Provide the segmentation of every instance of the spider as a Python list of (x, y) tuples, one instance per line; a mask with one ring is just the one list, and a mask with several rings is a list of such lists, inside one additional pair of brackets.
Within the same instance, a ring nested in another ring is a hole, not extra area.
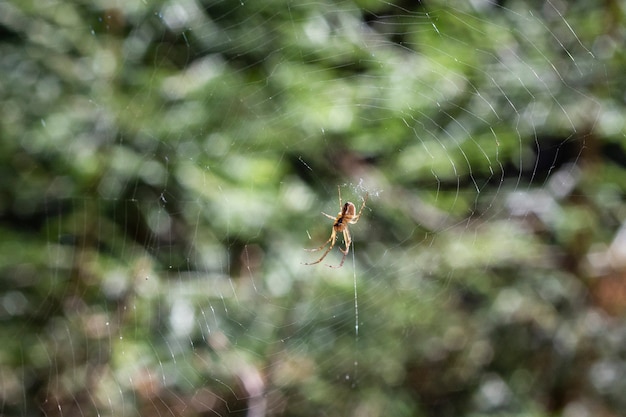
[(352, 242), (350, 233), (348, 227), (349, 224), (356, 224), (359, 219), (364, 208), (368, 197), (368, 192), (364, 197), (362, 205), (357, 214), (355, 205), (351, 202), (347, 202), (342, 205), (341, 190), (339, 186), (338, 187), (340, 211), (336, 218), (332, 216), (322, 212), (323, 215), (333, 220), (334, 221), (330, 237), (321, 247), (314, 249), (304, 249), (307, 251), (313, 252), (322, 250), (325, 247), (330, 243), (330, 245), (323, 254), (317, 261), (309, 263), (304, 263), (304, 265), (313, 265), (321, 262), (333, 248), (336, 242), (336, 236), (338, 232), (342, 232), (345, 245), (345, 250), (340, 247), (339, 249), (343, 254), (341, 262), (338, 266), (326, 265), (332, 268), (338, 268), (342, 267), (349, 252), (349, 249)]

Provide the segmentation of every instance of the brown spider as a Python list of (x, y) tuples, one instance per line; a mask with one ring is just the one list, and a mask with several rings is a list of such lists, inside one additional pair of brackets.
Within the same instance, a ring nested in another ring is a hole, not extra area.
[(304, 250), (312, 252), (321, 250), (330, 243), (330, 245), (324, 253), (317, 261), (310, 263), (304, 263), (304, 265), (313, 265), (321, 262), (333, 248), (336, 242), (336, 236), (338, 232), (342, 232), (346, 250), (339, 248), (343, 255), (341, 263), (337, 266), (326, 265), (332, 268), (338, 268), (342, 267), (347, 256), (352, 242), (350, 233), (348, 227), (349, 224), (356, 224), (360, 217), (368, 197), (368, 192), (366, 194), (361, 207), (356, 215), (356, 206), (351, 202), (347, 202), (342, 205), (341, 192), (340, 187), (338, 186), (340, 209), (341, 210), (336, 218), (327, 214), (322, 212), (323, 215), (333, 220), (334, 221), (330, 237), (323, 245), (316, 249), (306, 249)]

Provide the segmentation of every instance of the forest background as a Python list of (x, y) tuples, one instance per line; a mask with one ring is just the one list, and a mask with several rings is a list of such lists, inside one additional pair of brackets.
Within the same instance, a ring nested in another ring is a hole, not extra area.
[[(625, 41), (624, 1), (335, 1), (9, 1), (0, 2), (0, 412), (5, 416), (568, 416), (626, 416), (626, 245)], [(340, 269), (343, 236), (322, 263), (307, 266), (324, 252), (305, 252), (329, 238), (334, 218), (340, 210), (338, 187), (343, 201), (365, 206), (358, 223), (349, 225), (353, 243)]]

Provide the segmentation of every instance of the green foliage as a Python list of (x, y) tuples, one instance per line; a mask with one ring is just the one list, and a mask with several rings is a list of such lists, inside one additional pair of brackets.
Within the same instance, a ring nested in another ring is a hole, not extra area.
[[(624, 61), (619, 39), (623, 24), (606, 3), (484, 2), (387, 2), (375, 0), (330, 2), (176, 1), (162, 2), (0, 2), (0, 248), (0, 415), (96, 415), (481, 416), (619, 415), (624, 408), (624, 314), (626, 310), (622, 220), (624, 216)], [(322, 255), (303, 251), (328, 239), (333, 223), (319, 212), (335, 216), (340, 209), (336, 185), (341, 185), (343, 203), (370, 196), (360, 221), (350, 227), (354, 243), (342, 269), (327, 268), (341, 261), (342, 238), (319, 266), (303, 266)]]

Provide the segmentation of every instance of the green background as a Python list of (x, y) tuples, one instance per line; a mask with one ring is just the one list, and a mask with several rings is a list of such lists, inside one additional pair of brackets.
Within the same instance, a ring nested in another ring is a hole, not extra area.
[[(192, 0), (113, 2), (109, 1), (0, 1), (0, 414), (8, 416), (597, 416), (626, 416), (626, 253), (624, 187), (625, 37), (624, 2), (484, 1), (214, 1)], [(326, 267), (339, 264), (341, 241), (320, 265), (305, 266), (321, 254), (302, 251), (319, 245), (329, 236), (333, 222), (320, 214), (339, 212), (337, 185), (344, 200), (359, 204), (370, 193), (362, 218), (351, 229), (354, 245), (340, 270)]]

